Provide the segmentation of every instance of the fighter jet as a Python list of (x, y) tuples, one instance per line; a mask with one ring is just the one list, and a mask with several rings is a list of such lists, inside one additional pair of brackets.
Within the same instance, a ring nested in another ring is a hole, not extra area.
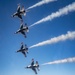
[[(40, 71), (39, 68), (38, 60), (37, 62), (36, 60), (36, 64), (30, 65), (25, 68), (29, 69), (28, 68), (32, 69), (35, 73), (36, 75), (37, 73), (36, 68), (39, 72)], [(34, 61), (31, 63), (32, 64)]]
[(17, 9), (17, 11), (11, 16), (14, 17), (16, 16), (22, 20), (22, 15), (26, 16), (24, 15), (26, 15), (26, 10), (25, 10), (23, 5), (21, 10), (20, 4), (19, 3)]
[(25, 58), (26, 56), (27, 58), (26, 53), (28, 53), (28, 49), (26, 44), (25, 43), (25, 47), (22, 41), (21, 45), (21, 47), (18, 51), (17, 49), (17, 52), (22, 52), (20, 53), (24, 54)]
[(23, 34), (26, 39), (26, 33), (24, 32), (29, 32), (29, 29), (26, 23), (25, 22), (25, 26), (22, 24), (21, 23), (20, 29), (15, 32), (15, 34), (19, 33)]

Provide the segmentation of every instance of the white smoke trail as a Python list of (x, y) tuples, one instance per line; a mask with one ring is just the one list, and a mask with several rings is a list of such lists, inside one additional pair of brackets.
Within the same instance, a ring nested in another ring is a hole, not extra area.
[(58, 0), (43, 0), (37, 3), (32, 6), (31, 6), (28, 8), (26, 9), (31, 9), (35, 7), (40, 6), (44, 4), (48, 4), (47, 3), (56, 1)]
[(71, 12), (75, 11), (75, 2), (71, 3), (73, 4), (70, 4), (67, 6), (63, 8), (58, 10), (58, 11), (53, 13), (50, 15), (49, 15), (46, 17), (38, 21), (31, 25), (30, 26), (30, 27), (34, 26), (43, 22), (50, 21), (55, 18), (59, 17), (63, 15), (67, 15), (70, 11)]
[(55, 61), (42, 64), (43, 65), (54, 64), (66, 63), (71, 62), (75, 62), (75, 57), (71, 57), (73, 58), (68, 58), (60, 60), (57, 60)]
[(75, 31), (71, 31), (73, 32), (68, 31), (67, 34), (64, 35), (64, 34), (57, 37), (55, 37), (45, 41), (39, 43), (31, 46), (28, 48), (31, 48), (41, 46), (49, 44), (58, 43), (56, 42), (64, 41), (68, 39), (75, 39)]

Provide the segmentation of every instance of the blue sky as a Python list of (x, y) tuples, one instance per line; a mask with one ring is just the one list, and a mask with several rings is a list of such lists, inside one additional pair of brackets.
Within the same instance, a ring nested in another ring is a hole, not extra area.
[[(54, 61), (57, 60), (65, 59), (66, 58), (75, 57), (75, 36), (74, 39), (67, 39), (63, 41), (60, 41), (56, 43), (45, 45), (40, 46), (32, 48), (29, 49), (29, 54), (27, 54), (27, 58), (26, 58), (20, 53), (15, 53), (20, 47), (20, 43), (23, 42), (29, 47), (30, 47), (41, 42), (48, 40), (55, 37), (57, 37), (63, 35), (61, 34), (66, 35), (68, 31), (73, 32), (71, 31), (75, 31), (75, 11), (69, 12), (68, 14), (64, 14), (61, 16), (55, 18), (51, 20), (45, 21), (47, 22), (42, 22), (33, 26), (29, 28), (29, 33), (27, 33), (27, 38), (25, 38), (20, 34), (14, 34), (14, 32), (18, 29), (19, 29), (21, 23), (19, 19), (16, 17), (17, 18), (12, 18), (11, 15), (15, 12), (17, 8), (17, 4), (19, 3), (25, 7), (26, 9), (37, 3), (41, 1), (42, 0), (32, 0), (34, 1), (28, 0), (10, 0), (4, 1), (6, 0), (0, 0), (0, 34), (0, 43), (1, 41), (0, 48), (0, 75), (31, 75), (35, 75), (33, 71), (32, 70), (28, 70), (24, 68), (26, 66), (30, 64), (31, 63), (31, 59), (34, 58), (35, 62), (37, 59), (40, 65), (40, 72), (38, 72), (38, 75), (75, 75), (75, 62), (69, 63), (58, 64), (46, 65), (42, 66), (41, 64)], [(68, 4), (72, 4), (75, 0), (58, 0), (56, 1), (47, 3), (40, 6), (38, 6), (29, 10), (29, 12), (27, 12), (26, 16), (23, 16), (24, 23), (27, 23), (29, 27), (30, 26), (42, 19), (47, 17), (49, 15), (58, 11), (64, 7), (70, 5)]]

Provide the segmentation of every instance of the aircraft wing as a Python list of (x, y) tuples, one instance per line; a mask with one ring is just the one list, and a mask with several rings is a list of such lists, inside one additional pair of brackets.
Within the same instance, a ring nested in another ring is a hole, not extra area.
[(20, 49), (23, 49), (23, 45), (22, 45)]
[(32, 69), (35, 73), (36, 75), (37, 73), (36, 68), (33, 67)]
[(24, 35), (25, 35), (25, 32), (22, 31), (21, 33)]
[(26, 66), (29, 68), (31, 68), (31, 65)]
[(26, 58), (26, 53), (24, 52), (22, 52), (22, 55), (23, 53)]
[(22, 16), (20, 15), (17, 16), (21, 19), (22, 19)]
[(23, 29), (23, 24), (21, 24), (20, 29)]
[(22, 52), (21, 48), (20, 50), (17, 50), (17, 52)]
[(20, 5), (18, 5), (17, 12), (20, 12)]

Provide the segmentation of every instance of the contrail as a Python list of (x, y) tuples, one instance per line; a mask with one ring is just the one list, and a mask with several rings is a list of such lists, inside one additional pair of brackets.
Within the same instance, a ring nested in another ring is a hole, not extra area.
[(70, 32), (69, 30), (67, 33), (68, 34), (63, 34), (57, 37), (55, 37), (45, 41), (39, 43), (31, 46), (28, 48), (32, 48), (45, 45), (50, 44), (56, 43), (62, 41), (64, 41), (70, 39), (75, 39), (75, 31)]
[(54, 64), (66, 63), (71, 62), (75, 62), (75, 57), (71, 57), (73, 58), (68, 58), (60, 60), (57, 60), (55, 61), (42, 64), (43, 65)]
[(40, 6), (44, 4), (48, 4), (47, 3), (56, 1), (58, 0), (43, 0), (33, 5), (26, 9), (31, 9), (35, 7)]
[(63, 8), (58, 10), (58, 11), (53, 13), (50, 15), (49, 15), (46, 17), (38, 21), (31, 25), (29, 26), (31, 27), (44, 22), (49, 21), (50, 21), (55, 18), (65, 15), (69, 14), (71, 12), (75, 11), (75, 2), (72, 2), (74, 3), (67, 5), (69, 6), (63, 7)]

